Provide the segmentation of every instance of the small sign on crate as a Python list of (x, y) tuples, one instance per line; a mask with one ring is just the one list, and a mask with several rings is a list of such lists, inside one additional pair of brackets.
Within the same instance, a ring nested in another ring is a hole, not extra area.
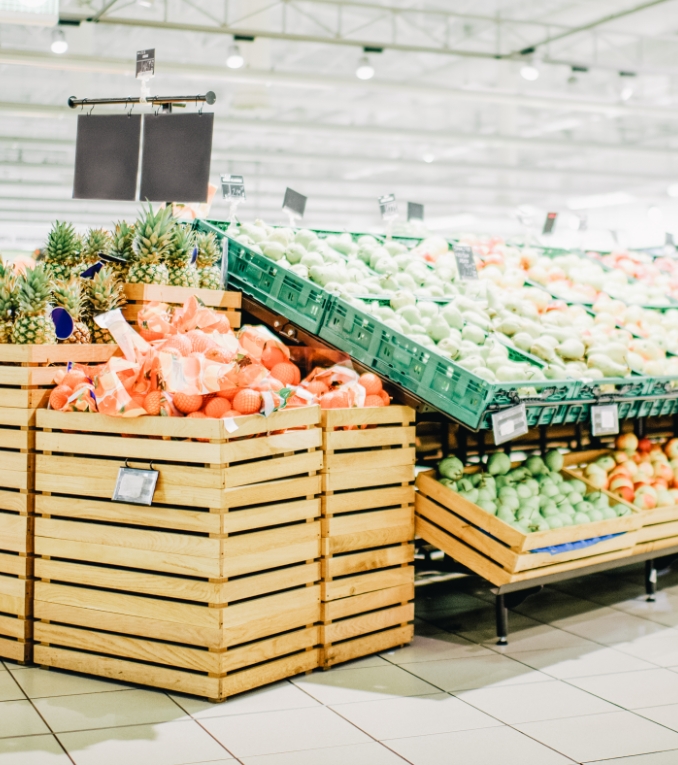
[(619, 433), (619, 425), (618, 408), (617, 404), (605, 404), (607, 405), (591, 406), (591, 431), (593, 436), (597, 437), (601, 436), (614, 435)]
[(151, 506), (158, 480), (159, 472), (153, 468), (152, 462), (149, 469), (138, 469), (128, 467), (126, 462), (125, 467), (120, 468), (112, 499), (113, 501), (131, 504), (137, 504)]
[(529, 430), (527, 421), (525, 403), (499, 412), (492, 415), (492, 421), (495, 445), (499, 445), (518, 437), (526, 434)]

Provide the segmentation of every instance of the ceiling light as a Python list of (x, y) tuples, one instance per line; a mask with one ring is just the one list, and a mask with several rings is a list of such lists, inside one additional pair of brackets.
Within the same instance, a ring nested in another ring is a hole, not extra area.
[(435, 160), (435, 156), (431, 153), (425, 153), (422, 158), (425, 163), (431, 163)]
[(668, 196), (675, 198), (678, 197), (678, 184), (672, 184), (667, 188), (667, 192)]
[(661, 209), (657, 206), (652, 205), (647, 210), (647, 216), (649, 220), (653, 223), (660, 223), (663, 218), (663, 214)]
[(368, 57), (364, 56), (359, 59), (357, 70), (356, 68), (356, 75), (358, 79), (363, 80), (368, 80), (374, 77), (375, 71), (374, 67), (372, 66)]
[(238, 69), (243, 67), (245, 63), (244, 59), (237, 44), (232, 44), (229, 48), (226, 64), (228, 68), (234, 69)]
[(53, 31), (52, 36), (51, 51), (56, 54), (63, 54), (67, 52), (68, 48), (68, 44), (66, 40), (63, 31), (58, 28)]
[(152, 8), (154, 5), (154, 0), (137, 0), (137, 5), (138, 5), (145, 8)]
[(531, 59), (533, 60), (528, 60), (521, 66), (520, 73), (523, 78), (528, 81), (534, 81), (538, 79), (540, 73), (537, 64), (537, 60)]
[(634, 92), (632, 86), (626, 86), (621, 89), (620, 93), (620, 97), (622, 101), (628, 101), (632, 96)]

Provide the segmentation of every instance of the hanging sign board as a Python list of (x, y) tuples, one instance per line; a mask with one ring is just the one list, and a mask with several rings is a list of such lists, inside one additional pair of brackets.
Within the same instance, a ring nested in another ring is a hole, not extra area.
[(499, 445), (506, 442), (526, 434), (529, 431), (526, 414), (526, 409), (524, 404), (523, 404), (498, 412), (492, 415), (492, 422), (495, 445)]
[(243, 176), (237, 175), (221, 175), (221, 185), (223, 198), (227, 199), (243, 201), (246, 200), (245, 186)]
[(119, 469), (118, 477), (112, 498), (113, 501), (151, 506), (159, 474), (151, 465), (151, 469), (140, 469), (130, 468), (126, 466)]
[(472, 249), (470, 245), (454, 244), (454, 253), (457, 263), (460, 278), (464, 280), (478, 280), (478, 275)]
[(601, 436), (614, 435), (619, 434), (619, 427), (618, 408), (617, 404), (606, 404), (606, 405), (591, 406), (591, 431), (593, 436), (597, 437)]
[(285, 210), (293, 216), (299, 218), (303, 218), (307, 201), (307, 197), (293, 190), (288, 187), (285, 192), (283, 203), (283, 210)]
[(551, 234), (554, 228), (558, 214), (559, 213), (553, 212), (546, 213), (547, 214), (543, 229), (543, 234)]
[(408, 221), (416, 220), (423, 221), (424, 219), (424, 205), (416, 203), (408, 202), (408, 208), (407, 217)]
[(155, 49), (147, 49), (143, 50), (137, 51), (136, 56), (136, 79), (149, 79), (155, 75)]
[(378, 198), (378, 202), (380, 209), (382, 219), (387, 221), (395, 219), (398, 214), (398, 205), (394, 194), (388, 194)]

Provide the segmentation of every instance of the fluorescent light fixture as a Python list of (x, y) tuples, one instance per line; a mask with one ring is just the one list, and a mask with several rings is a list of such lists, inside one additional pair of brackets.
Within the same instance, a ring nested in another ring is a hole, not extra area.
[(678, 197), (678, 183), (676, 184), (672, 184), (667, 188), (667, 192), (668, 196), (674, 198)]
[(424, 154), (422, 158), (424, 162), (429, 164), (433, 162), (434, 162), (435, 158), (434, 154), (428, 152)]
[(243, 67), (245, 63), (244, 57), (242, 55), (239, 46), (236, 44), (232, 44), (229, 48), (226, 64), (228, 68), (234, 69), (238, 69)]
[(375, 69), (371, 64), (369, 58), (366, 56), (364, 56), (359, 59), (357, 70), (356, 68), (356, 77), (361, 80), (368, 80), (374, 77), (375, 73)]
[(538, 79), (540, 74), (537, 64), (536, 60), (527, 61), (521, 66), (520, 73), (523, 78), (528, 81), (534, 81)]
[(618, 206), (628, 204), (635, 201), (634, 197), (624, 192), (614, 192), (612, 193), (573, 198), (568, 201), (567, 206), (569, 210), (580, 210)]
[(68, 44), (66, 40), (63, 31), (58, 28), (53, 31), (52, 36), (51, 51), (56, 54), (63, 54), (67, 52), (68, 48)]
[(137, 0), (137, 5), (138, 5), (144, 8), (152, 8), (154, 5), (154, 0)]

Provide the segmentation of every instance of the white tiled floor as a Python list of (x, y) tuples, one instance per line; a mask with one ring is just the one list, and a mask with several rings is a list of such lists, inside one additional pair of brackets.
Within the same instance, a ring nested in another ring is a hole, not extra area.
[(153, 691), (87, 677), (0, 662), (0, 765), (311, 765), (490, 765), (678, 765), (678, 571), (660, 578), (661, 591), (655, 604), (646, 603), (640, 568), (561, 583), (527, 599), (510, 614), (510, 644), (504, 648), (495, 645), (493, 597), (486, 586), (474, 578), (434, 585), (418, 590), (416, 636), (411, 646), (270, 686), (217, 705), (186, 696)]

